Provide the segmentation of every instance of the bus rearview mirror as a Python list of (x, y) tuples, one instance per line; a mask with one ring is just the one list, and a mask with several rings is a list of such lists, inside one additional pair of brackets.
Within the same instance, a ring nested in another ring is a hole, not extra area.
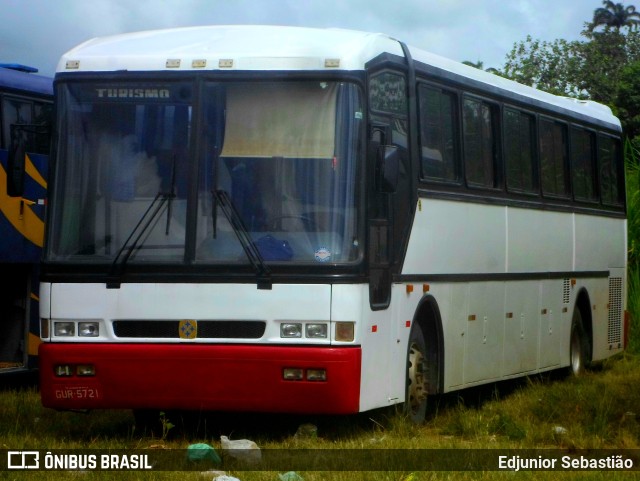
[(376, 169), (376, 177), (377, 191), (385, 193), (393, 193), (397, 189), (399, 166), (399, 160), (400, 156), (398, 147), (393, 145), (383, 145), (377, 148)]

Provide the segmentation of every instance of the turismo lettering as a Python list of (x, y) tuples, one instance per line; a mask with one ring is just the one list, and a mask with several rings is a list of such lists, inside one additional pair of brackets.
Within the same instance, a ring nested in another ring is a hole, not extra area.
[(166, 99), (170, 98), (170, 93), (169, 89), (155, 88), (96, 88), (97, 98), (123, 98), (127, 99), (134, 98), (145, 98)]

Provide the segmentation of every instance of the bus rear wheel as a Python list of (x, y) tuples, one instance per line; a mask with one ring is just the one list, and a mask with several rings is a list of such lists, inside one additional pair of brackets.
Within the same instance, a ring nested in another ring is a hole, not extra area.
[(417, 322), (412, 328), (409, 340), (407, 358), (406, 394), (405, 401), (405, 412), (414, 423), (421, 423), (425, 420), (427, 404), (428, 382), (428, 374), (426, 346), (422, 330)]
[(582, 375), (585, 371), (590, 360), (589, 345), (589, 341), (584, 327), (580, 310), (576, 307), (573, 314), (570, 341), (570, 357), (569, 374), (575, 376)]

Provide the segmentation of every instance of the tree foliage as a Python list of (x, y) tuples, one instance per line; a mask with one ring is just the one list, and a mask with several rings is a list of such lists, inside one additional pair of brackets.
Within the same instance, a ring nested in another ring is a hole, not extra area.
[(604, 7), (594, 10), (592, 22), (586, 23), (581, 35), (585, 40), (571, 41), (559, 39), (552, 42), (540, 41), (529, 36), (523, 41), (516, 43), (506, 58), (504, 68), (498, 73), (505, 77), (555, 94), (598, 101), (607, 105), (619, 116), (628, 137), (640, 143), (640, 94), (640, 79), (640, 28), (640, 15), (633, 6), (626, 7), (622, 4), (604, 1)]
[(605, 29), (612, 28), (619, 32), (621, 28), (636, 29), (640, 24), (640, 15), (634, 6), (625, 7), (622, 3), (615, 3), (609, 0), (603, 1), (604, 8), (599, 8), (594, 11), (593, 21), (587, 26), (591, 32), (602, 25)]

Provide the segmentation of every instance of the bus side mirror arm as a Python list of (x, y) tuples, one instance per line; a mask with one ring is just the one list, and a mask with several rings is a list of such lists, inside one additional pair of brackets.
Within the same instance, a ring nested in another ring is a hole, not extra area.
[(399, 148), (393, 145), (382, 145), (377, 148), (376, 155), (376, 187), (379, 192), (386, 193), (392, 193), (396, 191), (398, 180), (400, 157)]

